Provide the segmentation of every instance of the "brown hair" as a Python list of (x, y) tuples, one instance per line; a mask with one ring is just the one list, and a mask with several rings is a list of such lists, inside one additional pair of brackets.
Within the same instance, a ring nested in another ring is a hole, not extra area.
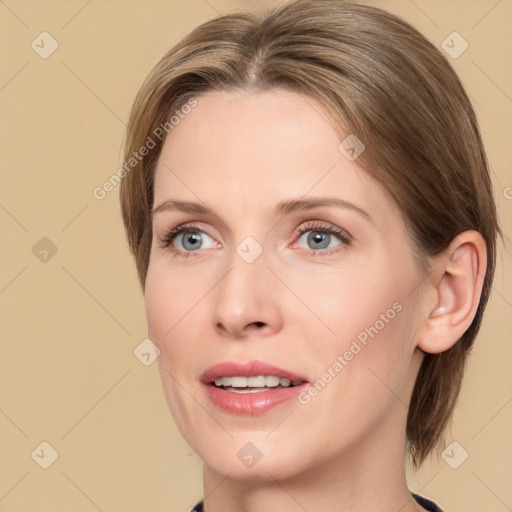
[[(437, 443), (452, 414), (461, 385), (466, 357), (478, 332), (489, 295), (495, 267), (496, 238), (501, 231), (498, 223), (487, 162), (475, 114), (463, 86), (446, 58), (418, 31), (398, 17), (378, 8), (335, 0), (300, 0), (277, 7), (263, 15), (239, 13), (218, 17), (196, 28), (165, 55), (154, 67), (138, 92), (131, 112), (125, 140), (125, 161), (147, 143), (149, 137), (168, 122), (170, 117), (181, 105), (207, 91), (235, 89), (268, 90), (277, 87), (286, 88), (315, 98), (328, 108), (342, 134), (353, 133), (367, 146), (357, 162), (389, 192), (398, 205), (407, 223), (419, 268), (424, 276), (428, 274), (430, 258), (441, 253), (459, 232), (474, 230), (480, 232), (486, 241), (488, 261), (480, 302), (472, 324), (453, 347), (441, 354), (425, 354), (414, 388), (407, 419), (408, 448), (415, 466), (419, 466)], [(130, 249), (135, 257), (140, 284), (144, 288), (152, 241), (151, 212), (153, 205), (153, 181), (156, 165), (165, 136), (122, 179), (120, 191), (122, 214)]]

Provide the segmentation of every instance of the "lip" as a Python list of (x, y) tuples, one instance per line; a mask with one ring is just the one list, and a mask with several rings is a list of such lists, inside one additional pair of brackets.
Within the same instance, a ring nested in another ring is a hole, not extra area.
[[(302, 376), (265, 362), (255, 360), (243, 363), (225, 362), (214, 365), (205, 371), (200, 378), (207, 396), (214, 405), (224, 411), (239, 415), (259, 415), (279, 405), (292, 399), (302, 392), (309, 384), (306, 379)], [(306, 381), (299, 385), (291, 387), (268, 388), (264, 391), (243, 394), (227, 391), (214, 385), (214, 380), (219, 377), (230, 376), (241, 376), (248, 377), (260, 375), (273, 375), (286, 378), (292, 381)]]

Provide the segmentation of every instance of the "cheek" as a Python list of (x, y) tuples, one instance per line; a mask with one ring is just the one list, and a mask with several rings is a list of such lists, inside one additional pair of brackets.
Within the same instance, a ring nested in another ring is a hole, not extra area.
[[(146, 280), (145, 293), (145, 305), (147, 324), (149, 337), (159, 348), (161, 355), (157, 360), (162, 372), (166, 370), (182, 380), (186, 376), (192, 363), (198, 360), (198, 354), (201, 354), (204, 341), (208, 335), (204, 333), (208, 326), (206, 310), (209, 306), (208, 290), (214, 285), (199, 272), (188, 272), (178, 268), (172, 268), (168, 265), (155, 264), (148, 272)], [(167, 384), (172, 386), (173, 382), (166, 379)]]
[(180, 324), (194, 315), (194, 306), (205, 292), (199, 287), (199, 282), (194, 282), (194, 276), (186, 276), (184, 272), (178, 272), (174, 269), (168, 268), (165, 264), (158, 262), (149, 266), (147, 275), (144, 295), (146, 315), (149, 333), (153, 336), (152, 340), (156, 343), (172, 338), (173, 334), (180, 328)]
[(402, 373), (407, 372), (407, 364), (413, 350), (416, 311), (415, 296), (410, 293), (416, 283), (414, 269), (410, 262), (380, 256), (359, 265), (353, 265), (348, 268), (334, 268), (322, 273), (316, 273), (316, 279), (300, 279), (295, 290), (315, 315), (306, 327), (309, 331), (308, 339), (316, 340), (314, 350), (318, 366), (317, 371), (328, 371), (341, 355), (344, 362), (342, 373), (360, 385), (368, 385), (372, 369), (392, 386), (397, 385)]
[(164, 367), (173, 374), (172, 363), (178, 360), (176, 350), (185, 345), (174, 342), (179, 334), (181, 324), (186, 318), (186, 311), (182, 294), (177, 291), (178, 283), (162, 273), (158, 273), (153, 270), (148, 272), (145, 289), (145, 305), (147, 324), (149, 337), (159, 348), (161, 355), (158, 360), (163, 379), (165, 380)]
[[(395, 404), (397, 395), (404, 404), (409, 399), (405, 388), (414, 347), (417, 311), (413, 299), (400, 291), (396, 282), (391, 292), (377, 287), (372, 294), (364, 293), (361, 302), (341, 301), (337, 304), (346, 307), (339, 312), (337, 317), (332, 317), (336, 335), (333, 342), (324, 347), (323, 357), (325, 372), (337, 362), (337, 375), (336, 384), (329, 390), (330, 396), (325, 402), (339, 403), (339, 397), (343, 396), (344, 412), (352, 411), (348, 416), (377, 416)], [(343, 425), (344, 420), (341, 415), (338, 419)]]
[(155, 273), (150, 271), (147, 276), (145, 290), (145, 306), (148, 328), (148, 332), (153, 342), (157, 343), (161, 349), (160, 343), (165, 332), (172, 327), (172, 313), (175, 309), (176, 304), (173, 303), (172, 296), (167, 286), (162, 285), (162, 281), (157, 279)]
[[(301, 275), (289, 276), (289, 280), (294, 283), (293, 290), (314, 316), (319, 320), (318, 324), (326, 336), (326, 341), (331, 340), (334, 344), (340, 339), (350, 339), (380, 320), (380, 315), (389, 310), (389, 316), (394, 317), (393, 304), (403, 300), (402, 288), (408, 288), (404, 278), (396, 272), (389, 263), (382, 261), (366, 261), (356, 264), (310, 271)], [(305, 308), (294, 300), (295, 308)]]
[[(190, 319), (194, 317), (193, 303), (197, 303), (198, 290), (194, 293), (192, 288), (183, 286), (183, 282), (167, 270), (158, 269), (157, 265), (149, 268), (146, 279), (145, 294), (145, 306), (149, 338), (159, 347), (160, 355), (157, 361), (165, 397), (174, 419), (179, 426), (190, 424), (190, 405), (187, 401), (187, 396), (183, 394), (181, 384), (186, 382), (188, 363), (194, 359), (194, 344), (188, 341), (196, 335), (189, 327), (195, 323)], [(186, 293), (181, 292), (182, 286)]]

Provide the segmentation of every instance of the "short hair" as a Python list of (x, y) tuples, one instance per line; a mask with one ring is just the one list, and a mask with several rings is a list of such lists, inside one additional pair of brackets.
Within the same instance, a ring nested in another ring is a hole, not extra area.
[(407, 446), (414, 466), (418, 467), (439, 442), (451, 416), (459, 393), (466, 360), (480, 326), (494, 276), (497, 236), (502, 234), (498, 222), (487, 161), (475, 113), (460, 80), (443, 54), (418, 31), (402, 19), (379, 8), (336, 0), (298, 0), (274, 8), (263, 14), (235, 13), (217, 17), (194, 29), (158, 61), (140, 88), (131, 111), (124, 142), (125, 161), (151, 138), (154, 147), (136, 163), (120, 184), (121, 209), (129, 247), (135, 258), (140, 285), (144, 288), (152, 241), (151, 211), (154, 198), (154, 176), (157, 162), (165, 137), (151, 137), (161, 126), (172, 127), (168, 119), (182, 106), (206, 92), (224, 90), (268, 91), (277, 88), (284, 88), (316, 99), (331, 113), (341, 137), (354, 133), (366, 147), (356, 162), (388, 191), (404, 216), (420, 275), (427, 277), (432, 258), (445, 250), (456, 235), (466, 230), (478, 230), (486, 242), (487, 266), (479, 304), (471, 325), (452, 348), (438, 354), (425, 353), (414, 387), (409, 407), (406, 430)]

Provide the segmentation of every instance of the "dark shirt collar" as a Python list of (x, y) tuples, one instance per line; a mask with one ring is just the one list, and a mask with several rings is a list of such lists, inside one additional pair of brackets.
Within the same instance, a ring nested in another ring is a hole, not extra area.
[[(413, 498), (415, 499), (417, 503), (430, 512), (442, 512), (442, 510), (433, 502), (423, 497), (416, 494), (412, 493)], [(204, 512), (203, 501), (200, 501), (195, 507), (190, 510), (190, 512)]]

